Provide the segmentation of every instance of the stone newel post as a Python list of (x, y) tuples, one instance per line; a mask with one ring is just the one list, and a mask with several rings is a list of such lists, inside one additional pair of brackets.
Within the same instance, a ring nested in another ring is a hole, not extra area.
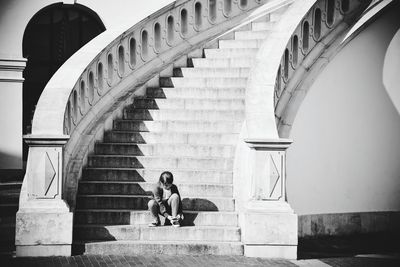
[(249, 201), (247, 203), (246, 208), (241, 219), (243, 231), (242, 240), (245, 246), (245, 256), (270, 257), (297, 259), (297, 216), (286, 201), (286, 183), (285, 178), (286, 150), (293, 141), (286, 139), (269, 140), (251, 139), (244, 140), (251, 149), (251, 154), (250, 159), (252, 163), (251, 192)]
[(16, 216), (16, 250), (17, 256), (39, 256), (62, 255), (71, 255), (72, 233), (72, 223), (73, 215), (68, 206), (62, 197), (63, 187), (63, 148), (70, 136), (48, 136), (28, 135), (23, 137), (29, 146), (29, 153), (27, 165), (27, 171), (24, 180), (21, 192), (19, 209)]

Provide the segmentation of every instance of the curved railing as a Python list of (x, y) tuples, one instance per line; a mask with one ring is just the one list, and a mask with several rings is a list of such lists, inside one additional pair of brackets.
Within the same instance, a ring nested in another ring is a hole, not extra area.
[[(95, 139), (99, 139), (107, 127), (102, 125), (112, 123), (110, 112), (122, 112), (115, 107), (129, 102), (130, 96), (150, 79), (178, 59), (232, 29), (256, 19), (293, 2), (293, 0), (180, 0), (168, 5), (132, 27), (116, 38), (108, 30), (95, 38), (69, 59), (47, 84), (38, 103), (34, 116), (31, 135), (24, 137), (30, 145), (28, 164), (32, 168), (43, 163), (47, 168), (42, 174), (28, 168), (27, 175), (30, 181), (44, 180), (27, 189), (29, 197), (56, 197), (61, 198), (61, 194), (68, 195), (63, 197), (69, 202), (74, 201), (74, 193), (86, 158)], [(47, 153), (47, 147), (55, 146), (61, 148), (65, 145), (65, 152)], [(52, 175), (54, 166), (60, 166), (56, 174), (59, 183), (48, 182), (55, 180)], [(41, 146), (46, 146), (42, 151), (33, 149)], [(53, 186), (58, 186), (58, 190), (51, 190)], [(65, 191), (65, 187), (75, 188), (70, 190)], [(109, 40), (108, 45), (103, 44)]]
[[(290, 127), (302, 98), (303, 99), (306, 92), (297, 92), (302, 85), (306, 82), (306, 77), (311, 74), (311, 66), (318, 65), (317, 72), (321, 71), (332, 55), (325, 55), (323, 60), (318, 60), (321, 56), (332, 44), (336, 43), (338, 48), (341, 44), (344, 38), (337, 38), (348, 31), (351, 26), (365, 9), (367, 8), (371, 1), (359, 0), (319, 0), (312, 7), (297, 26), (285, 48), (276, 77), (274, 96), (275, 115), (280, 136), (284, 137), (288, 137), (289, 131), (281, 128), (286, 126)], [(289, 107), (293, 102), (297, 102), (296, 106)]]
[[(152, 15), (143, 21), (131, 28), (105, 48), (89, 65), (79, 78), (69, 96), (64, 114), (64, 134), (71, 134), (83, 118), (103, 95), (107, 94), (109, 90), (133, 73), (149, 63), (162, 64), (169, 56), (170, 51), (182, 46), (187, 46), (189, 40), (193, 46), (198, 42), (196, 38), (205, 40), (211, 36), (201, 37), (201, 34), (214, 27), (270, 1), (258, 0), (187, 0), (174, 3)], [(215, 32), (221, 33), (217, 29)]]

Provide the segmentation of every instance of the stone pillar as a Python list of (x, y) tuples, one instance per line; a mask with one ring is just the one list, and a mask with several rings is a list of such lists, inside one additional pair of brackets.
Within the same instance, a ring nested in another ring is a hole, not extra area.
[(250, 139), (244, 140), (251, 147), (251, 154), (250, 159), (252, 163), (251, 192), (250, 198), (243, 213), (241, 213), (242, 239), (245, 256), (252, 257), (284, 258), (289, 259), (297, 259), (297, 247), (298, 235), (297, 216), (286, 201), (286, 177), (285, 173), (286, 151), (292, 141), (287, 139), (270, 140)]
[(73, 220), (73, 214), (62, 197), (63, 189), (63, 148), (70, 136), (48, 136), (28, 135), (23, 137), (29, 146), (29, 150), (26, 175), (23, 184), (21, 192), (19, 209), (16, 216), (16, 256), (67, 256), (71, 255)]
[(7, 57), (0, 57), (0, 123), (1, 127), (0, 134), (0, 170), (4, 170), (6, 169), (11, 171), (15, 170), (20, 171), (23, 169), (22, 149), (22, 128), (23, 88), (23, 83), (24, 79), (22, 74), (26, 64), (26, 59), (13, 56)]

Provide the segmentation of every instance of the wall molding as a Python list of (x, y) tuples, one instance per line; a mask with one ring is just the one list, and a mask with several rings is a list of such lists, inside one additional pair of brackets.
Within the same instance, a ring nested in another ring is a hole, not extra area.
[(329, 236), (344, 236), (362, 234), (391, 233), (389, 234), (400, 234), (400, 211), (382, 211), (378, 212), (365, 212), (343, 213), (318, 214), (304, 215), (298, 215), (298, 234), (299, 238), (307, 238)]
[(25, 70), (27, 59), (23, 58), (0, 58), (0, 82), (22, 83), (24, 82), (23, 73), (24, 68)]

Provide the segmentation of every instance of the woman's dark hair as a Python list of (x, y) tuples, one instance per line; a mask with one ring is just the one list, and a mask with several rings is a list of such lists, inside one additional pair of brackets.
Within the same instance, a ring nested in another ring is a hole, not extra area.
[(159, 181), (161, 184), (169, 183), (167, 184), (172, 184), (173, 182), (173, 174), (171, 172), (167, 171), (163, 172), (160, 176)]

